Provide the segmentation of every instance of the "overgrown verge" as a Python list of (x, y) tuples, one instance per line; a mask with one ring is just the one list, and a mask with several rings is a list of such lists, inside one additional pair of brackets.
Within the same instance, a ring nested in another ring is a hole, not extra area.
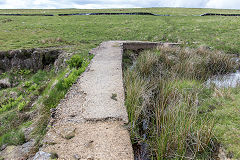
[(201, 49), (196, 50), (184, 48), (172, 48), (162, 47), (155, 50), (145, 51), (140, 54), (133, 63), (127, 59), (133, 57), (130, 52), (125, 53), (124, 57), (125, 67), (124, 77), (126, 96), (126, 105), (128, 112), (130, 124), (131, 137), (135, 153), (135, 159), (207, 159), (216, 158), (217, 144), (217, 140), (214, 133), (219, 119), (209, 114), (212, 105), (221, 105), (220, 101), (212, 98), (217, 92), (215, 87), (206, 87), (204, 83), (207, 79), (214, 75), (223, 74), (230, 72), (234, 72), (238, 67), (231, 55), (227, 55), (223, 53)]
[(92, 57), (88, 57), (80, 55), (75, 55), (67, 62), (69, 66), (70, 67), (61, 73), (54, 79), (49, 83), (52, 84), (48, 86), (44, 92), (42, 99), (41, 98), (40, 103), (42, 103), (42, 106), (40, 110), (40, 119), (37, 121), (36, 126), (37, 126), (34, 131), (34, 134), (39, 136), (37, 140), (41, 140), (42, 137), (46, 132), (47, 127), (49, 118), (51, 114), (50, 110), (53, 108), (56, 108), (59, 103), (61, 99), (63, 99), (69, 88), (74, 84), (81, 73), (83, 73), (89, 64)]
[(85, 71), (92, 57), (82, 53), (77, 53), (67, 61), (68, 67), (63, 68), (56, 72), (56, 67), (49, 68), (35, 72), (31, 70), (13, 70), (9, 72), (6, 72), (0, 75), (0, 79), (8, 79), (13, 85), (8, 88), (1, 88), (0, 93), (0, 152), (10, 145), (20, 145), (32, 139), (35, 141), (35, 147), (30, 149), (28, 155), (19, 155), (19, 157), (24, 156), (31, 156), (39, 147), (41, 139), (45, 135), (48, 122), (51, 115), (51, 109), (56, 107), (60, 101), (64, 97), (68, 90), (77, 79), (80, 74)]
[(22, 128), (28, 127), (31, 123), (35, 111), (34, 104), (37, 98), (41, 95), (43, 91), (46, 87), (49, 79), (54, 76), (54, 71), (48, 72), (40, 69), (37, 73), (33, 73), (32, 71), (28, 70), (18, 70), (16, 71), (12, 71), (1, 76), (10, 78), (11, 83), (16, 84), (14, 87), (1, 90), (0, 93), (1, 97), (0, 102), (0, 118), (1, 122), (0, 131), (0, 146), (5, 145), (16, 145), (24, 143), (26, 140)]

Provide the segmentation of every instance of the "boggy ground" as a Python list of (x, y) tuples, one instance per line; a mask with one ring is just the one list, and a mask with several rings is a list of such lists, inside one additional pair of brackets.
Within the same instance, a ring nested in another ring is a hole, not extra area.
[[(205, 48), (201, 48), (196, 50), (187, 48), (177, 48), (161, 47), (156, 50), (151, 50), (138, 53), (139, 57), (135, 54), (127, 51), (124, 55), (124, 82), (126, 89), (126, 105), (129, 117), (132, 142), (136, 149), (135, 156), (139, 159), (216, 159), (220, 158), (225, 159), (230, 158), (239, 159), (239, 144), (240, 140), (239, 137), (240, 129), (238, 125), (239, 119), (239, 105), (237, 106), (238, 99), (234, 98), (240, 94), (235, 92), (239, 90), (239, 86), (235, 88), (219, 88), (215, 86), (206, 86), (206, 80), (212, 76), (232, 72), (239, 68), (239, 64), (235, 60), (234, 56), (216, 51), (211, 51)], [(219, 144), (222, 146), (219, 155)]]

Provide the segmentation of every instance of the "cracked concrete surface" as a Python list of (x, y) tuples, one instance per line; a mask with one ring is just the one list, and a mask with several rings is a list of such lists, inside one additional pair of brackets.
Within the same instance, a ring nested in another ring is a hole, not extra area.
[[(129, 134), (125, 125), (128, 121), (127, 111), (124, 105), (124, 91), (122, 77), (122, 53), (121, 42), (108, 41), (110, 42), (104, 42), (97, 48), (93, 51), (95, 55), (89, 67), (79, 78), (76, 84), (73, 85), (66, 96), (57, 107), (55, 118), (51, 120), (52, 126), (49, 130), (43, 142), (43, 146), (40, 150), (49, 153), (55, 153), (58, 155), (58, 159), (64, 159), (68, 160), (72, 159), (91, 160), (89, 159), (100, 160), (132, 160), (134, 159), (132, 147)], [(111, 98), (113, 94), (116, 98)]]

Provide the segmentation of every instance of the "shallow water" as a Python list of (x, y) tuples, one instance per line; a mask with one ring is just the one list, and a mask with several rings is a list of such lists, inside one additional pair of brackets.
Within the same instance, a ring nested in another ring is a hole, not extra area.
[(206, 84), (209, 88), (211, 84), (214, 84), (216, 87), (221, 88), (236, 87), (239, 83), (240, 85), (240, 72), (239, 70), (234, 73), (233, 73), (222, 75), (215, 76), (211, 78), (208, 80), (207, 80)]

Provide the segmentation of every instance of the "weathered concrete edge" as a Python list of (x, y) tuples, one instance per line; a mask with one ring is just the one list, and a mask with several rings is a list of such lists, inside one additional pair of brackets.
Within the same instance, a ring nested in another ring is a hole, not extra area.
[[(113, 42), (117, 42), (119, 43), (122, 50), (122, 55), (125, 49), (126, 50), (137, 50), (152, 49), (156, 48), (160, 46), (178, 46), (182, 44), (180, 43), (174, 43), (162, 42), (158, 42), (142, 41), (111, 41)], [(95, 55), (95, 51), (100, 47), (102, 43), (106, 42), (108, 41), (105, 41), (101, 43), (100, 42), (99, 46), (96, 47), (89, 51), (90, 56), (91, 55)]]
[(179, 43), (173, 43), (157, 42), (141, 41), (125, 41), (121, 42), (121, 43), (123, 51), (126, 50), (138, 50), (151, 49), (156, 48), (160, 46), (178, 46), (181, 44)]

